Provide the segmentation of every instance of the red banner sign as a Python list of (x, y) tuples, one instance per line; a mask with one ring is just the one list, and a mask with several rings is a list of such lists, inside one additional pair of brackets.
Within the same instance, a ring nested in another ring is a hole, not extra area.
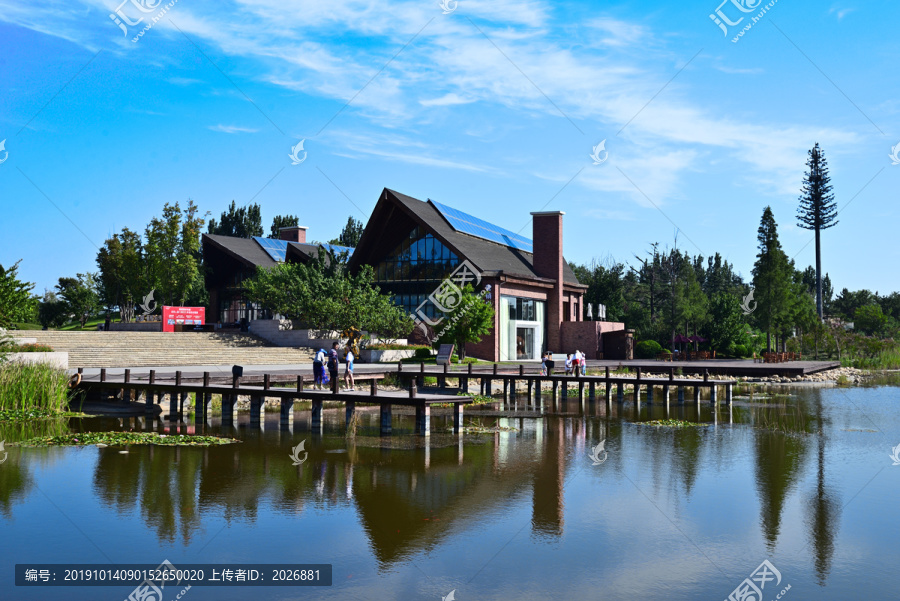
[(191, 326), (205, 324), (205, 307), (185, 307), (163, 306), (162, 311), (163, 332), (175, 332), (175, 325)]

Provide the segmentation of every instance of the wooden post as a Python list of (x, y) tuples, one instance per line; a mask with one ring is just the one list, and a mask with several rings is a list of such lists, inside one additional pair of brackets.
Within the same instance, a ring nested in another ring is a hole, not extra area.
[(389, 401), (383, 401), (380, 405), (380, 434), (383, 436), (392, 434), (392, 413), (391, 409), (392, 407)]
[(731, 406), (733, 398), (733, 383), (726, 383), (726, 401), (727, 405)]
[(321, 434), (323, 430), (323, 422), (322, 418), (323, 408), (323, 401), (321, 397), (317, 398), (313, 398), (312, 402), (311, 419), (311, 431), (317, 434)]
[(416, 398), (417, 396), (417, 388), (415, 379), (413, 378), (410, 382), (409, 394), (409, 398)]
[(669, 407), (670, 393), (670, 386), (667, 384), (663, 386), (662, 392), (663, 398), (663, 402), (667, 411)]
[(527, 401), (530, 401), (532, 397), (532, 393), (534, 381), (531, 377), (527, 381)]
[[(122, 397), (124, 401), (129, 402), (131, 401), (132, 394), (131, 388), (123, 387)], [(124, 383), (127, 384), (130, 382), (130, 375), (131, 369), (125, 369), (124, 376)]]
[(710, 386), (710, 399), (711, 405), (715, 406), (717, 403), (717, 386), (713, 384), (713, 385)]
[(280, 407), (280, 425), (282, 429), (290, 427), (293, 423), (293, 416), (294, 418), (293, 410), (294, 398), (282, 397)]
[(264, 401), (264, 397), (260, 395), (252, 395), (250, 399), (250, 422), (251, 426), (259, 426), (261, 421), (262, 405)]
[(430, 419), (431, 409), (430, 405), (423, 403), (416, 406), (415, 429), (416, 434), (427, 436), (430, 436)]
[(519, 374), (520, 376), (524, 376), (524, 364), (520, 364), (519, 367)]
[(684, 386), (682, 385), (678, 385), (677, 388), (677, 400), (678, 404), (683, 405), (685, 401), (685, 395)]
[(588, 399), (590, 403), (595, 402), (596, 398), (596, 392), (595, 390), (596, 386), (596, 382), (592, 379), (589, 384), (589, 395)]
[[(194, 418), (195, 424), (205, 423), (207, 419), (208, 405), (211, 399), (211, 394), (205, 391), (195, 393), (194, 413), (195, 413)], [(203, 377), (203, 388), (205, 389), (209, 387), (210, 376), (209, 372), (204, 372)]]
[(303, 392), (304, 388), (304, 379), (303, 375), (298, 375), (297, 378), (296, 382), (297, 392)]
[[(155, 404), (154, 401), (154, 392), (151, 387), (148, 387), (145, 397), (146, 413), (152, 413), (150, 407)], [(149, 374), (149, 384), (151, 385), (155, 383), (155, 370), (150, 369)]]
[(450, 364), (446, 363), (443, 366), (443, 372), (441, 376), (440, 377), (440, 388), (446, 388), (446, 374), (448, 373), (449, 369), (449, 365)]
[(339, 394), (339, 370), (331, 381), (331, 394)]
[(506, 402), (510, 401), (509, 400), (509, 387), (510, 381), (508, 378), (504, 378), (503, 381), (503, 400)]
[(355, 405), (356, 401), (348, 400), (345, 404), (345, 426), (349, 427), (352, 419), (355, 412)]
[(100, 371), (100, 382), (105, 382), (106, 380), (106, 368), (101, 368)]
[(708, 369), (704, 369), (704, 373), (703, 380), (704, 382), (708, 382), (709, 378), (709, 371)]
[(377, 396), (377, 382), (375, 378), (373, 377), (370, 381), (370, 396)]
[(695, 404), (699, 405), (700, 401), (700, 386), (695, 384), (694, 389), (694, 400)]
[(265, 390), (269, 390), (270, 388), (270, 376), (267, 372), (264, 376), (263, 389)]
[(535, 381), (535, 402), (539, 404), (541, 400), (542, 386), (542, 378), (538, 377)]
[[(180, 394), (177, 390), (171, 392), (169, 396), (169, 413), (168, 418), (171, 422), (177, 420), (179, 416), (179, 398)], [(176, 371), (175, 383), (176, 387), (180, 387), (182, 382), (182, 371)]]
[(624, 402), (624, 395), (623, 384), (622, 382), (618, 382), (616, 383), (617, 393), (617, 402)]
[(464, 405), (458, 402), (453, 404), (453, 429), (456, 434), (460, 433), (463, 427)]
[(495, 363), (493, 365), (493, 374), (496, 375), (498, 374), (498, 365), (499, 364)]

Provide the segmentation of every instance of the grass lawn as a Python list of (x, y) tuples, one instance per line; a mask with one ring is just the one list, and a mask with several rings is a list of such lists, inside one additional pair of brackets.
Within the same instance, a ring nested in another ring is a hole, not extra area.
[(13, 324), (17, 330), (41, 330), (42, 326), (40, 324), (24, 323), (20, 323), (18, 322)]
[[(62, 331), (96, 331), (98, 325), (104, 324), (106, 319), (105, 315), (93, 318), (92, 318), (85, 322), (84, 328), (81, 328), (79, 322), (75, 321), (67, 324), (58, 329)], [(119, 315), (117, 312), (111, 313), (110, 318), (114, 322), (119, 320)], [(36, 329), (42, 329), (39, 325)]]

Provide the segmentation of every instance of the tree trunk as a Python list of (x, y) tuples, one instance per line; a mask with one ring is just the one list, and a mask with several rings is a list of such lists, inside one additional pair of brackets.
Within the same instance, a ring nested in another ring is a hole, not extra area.
[(817, 224), (815, 231), (816, 273), (817, 289), (816, 299), (817, 305), (817, 311), (820, 323), (823, 321), (823, 302), (822, 298), (823, 290), (822, 286), (821, 267), (820, 236), (820, 229)]

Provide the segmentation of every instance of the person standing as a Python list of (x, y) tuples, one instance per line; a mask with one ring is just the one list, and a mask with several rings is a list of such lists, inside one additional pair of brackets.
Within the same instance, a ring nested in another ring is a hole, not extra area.
[(332, 391), (337, 392), (338, 388), (339, 353), (338, 355), (339, 342), (335, 341), (328, 355), (327, 366), (332, 386)]
[(320, 390), (323, 388), (325, 373), (325, 369), (326, 353), (324, 349), (320, 348), (316, 353), (313, 361), (314, 383), (315, 387)]
[(349, 345), (346, 348), (345, 363), (346, 361), (346, 368), (344, 376), (345, 388), (346, 390), (355, 391), (355, 384), (353, 370), (355, 357)]

